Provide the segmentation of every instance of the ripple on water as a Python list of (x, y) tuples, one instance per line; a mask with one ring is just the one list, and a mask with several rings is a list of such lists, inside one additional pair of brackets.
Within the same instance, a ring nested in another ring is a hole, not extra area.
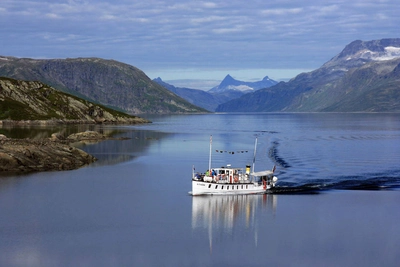
[(400, 138), (397, 134), (389, 135), (377, 134), (363, 135), (349, 134), (351, 135), (301, 136), (287, 136), (272, 142), (269, 151), (269, 156), (278, 167), (279, 183), (279, 192), (297, 192), (336, 189), (388, 189), (399, 188), (400, 180), (400, 171), (393, 171), (393, 166), (397, 166), (400, 161), (400, 144), (396, 141)]

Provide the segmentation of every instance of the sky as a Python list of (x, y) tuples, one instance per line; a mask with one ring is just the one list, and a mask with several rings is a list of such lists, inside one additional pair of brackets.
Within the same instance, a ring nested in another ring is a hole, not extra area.
[(318, 68), (342, 51), (345, 46), (356, 39), (366, 41), (387, 38), (400, 38), (400, 5), (397, 0), (340, 0), (336, 1), (324, 0), (304, 0), (300, 1), (286, 0), (216, 0), (200, 1), (164, 0), (1, 0), (0, 9), (0, 55), (42, 59), (59, 58), (96, 57), (120, 61), (134, 66), (144, 71), (151, 79), (159, 77), (176, 86), (208, 90), (218, 84), (228, 73), (237, 80), (250, 81), (261, 80), (265, 75), (278, 81), (291, 79), (301, 72), (307, 72)]

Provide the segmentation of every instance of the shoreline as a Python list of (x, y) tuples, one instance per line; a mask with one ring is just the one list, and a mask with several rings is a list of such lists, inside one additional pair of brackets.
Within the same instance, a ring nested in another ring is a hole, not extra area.
[(140, 117), (136, 117), (134, 118), (118, 118), (115, 120), (105, 120), (104, 118), (100, 118), (91, 120), (63, 120), (59, 119), (41, 120), (0, 120), (0, 126), (4, 125), (7, 126), (14, 126), (37, 125), (41, 125), (45, 126), (50, 125), (71, 125), (75, 124), (82, 125), (86, 124), (90, 125), (97, 124), (111, 124), (109, 125), (116, 124), (141, 124), (150, 123), (152, 122)]
[[(34, 139), (19, 139), (9, 138), (4, 135), (0, 134), (0, 174), (25, 173), (34, 172), (53, 171), (74, 170), (92, 163), (98, 159), (71, 144), (79, 142), (98, 142), (112, 138), (94, 131), (87, 131), (78, 133), (72, 134), (65, 138), (58, 134), (52, 134), (51, 138)], [(123, 137), (117, 140), (124, 140)]]

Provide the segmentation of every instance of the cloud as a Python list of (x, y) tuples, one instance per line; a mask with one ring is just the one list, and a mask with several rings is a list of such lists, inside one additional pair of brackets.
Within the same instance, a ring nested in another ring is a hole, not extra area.
[(217, 4), (213, 2), (204, 2), (202, 3), (205, 8), (216, 8), (217, 6)]
[(208, 16), (204, 17), (197, 17), (190, 20), (192, 23), (197, 24), (205, 23), (214, 22), (225, 20), (225, 17), (221, 16)]
[[(183, 10), (198, 11), (196, 12), (201, 11), (205, 9), (209, 10), (217, 7), (217, 5), (215, 2), (195, 1), (174, 1), (177, 3), (173, 3), (168, 5), (168, 9)], [(158, 4), (163, 5), (163, 2), (158, 2)]]
[(0, 11), (2, 53), (15, 56), (32, 57), (43, 56), (54, 57), (95, 56), (119, 60), (143, 68), (170, 68), (174, 69), (191, 68), (204, 69), (230, 67), (245, 69), (301, 68), (306, 69), (319, 67), (343, 49), (345, 45), (356, 39), (365, 40), (398, 37), (398, 25), (400, 25), (400, 7), (396, 0), (378, 1), (366, 0), (338, 1), (322, 0), (318, 2), (307, 0), (296, 2), (284, 0), (259, 1), (255, 0), (208, 1), (164, 0), (133, 1), (127, 0), (105, 0), (101, 1), (89, 0), (55, 0), (51, 1), (33, 0), (18, 1), (12, 0), (2, 0)]
[(229, 33), (238, 32), (242, 31), (241, 27), (237, 26), (238, 27), (230, 28), (226, 28), (214, 29), (211, 31), (217, 34), (224, 34)]
[(60, 19), (61, 18), (58, 14), (52, 13), (48, 13), (44, 15), (48, 18), (55, 19)]
[(304, 10), (301, 8), (277, 8), (273, 9), (269, 9), (263, 10), (260, 12), (264, 15), (279, 15), (279, 16), (291, 14), (297, 14), (302, 12)]

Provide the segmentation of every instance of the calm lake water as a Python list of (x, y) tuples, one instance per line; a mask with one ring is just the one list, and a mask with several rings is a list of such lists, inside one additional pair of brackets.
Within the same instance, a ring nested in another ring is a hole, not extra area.
[[(398, 266), (400, 259), (400, 114), (210, 114), (202, 115), (150, 116), (152, 124), (137, 126), (99, 126), (94, 129), (130, 138), (129, 140), (110, 140), (95, 144), (81, 145), (82, 149), (100, 159), (92, 165), (73, 171), (39, 173), (16, 176), (4, 176), (0, 178), (0, 266), (331, 266)], [(213, 139), (212, 165), (232, 164), (239, 167), (252, 162), (255, 136), (258, 140), (255, 169), (260, 170), (277, 166), (278, 186), (272, 195), (190, 197), (192, 167), (203, 173), (208, 167), (210, 134)], [(65, 129), (58, 128), (22, 129), (0, 129), (1, 133), (31, 137), (48, 135), (56, 131), (77, 131), (72, 127)]]

